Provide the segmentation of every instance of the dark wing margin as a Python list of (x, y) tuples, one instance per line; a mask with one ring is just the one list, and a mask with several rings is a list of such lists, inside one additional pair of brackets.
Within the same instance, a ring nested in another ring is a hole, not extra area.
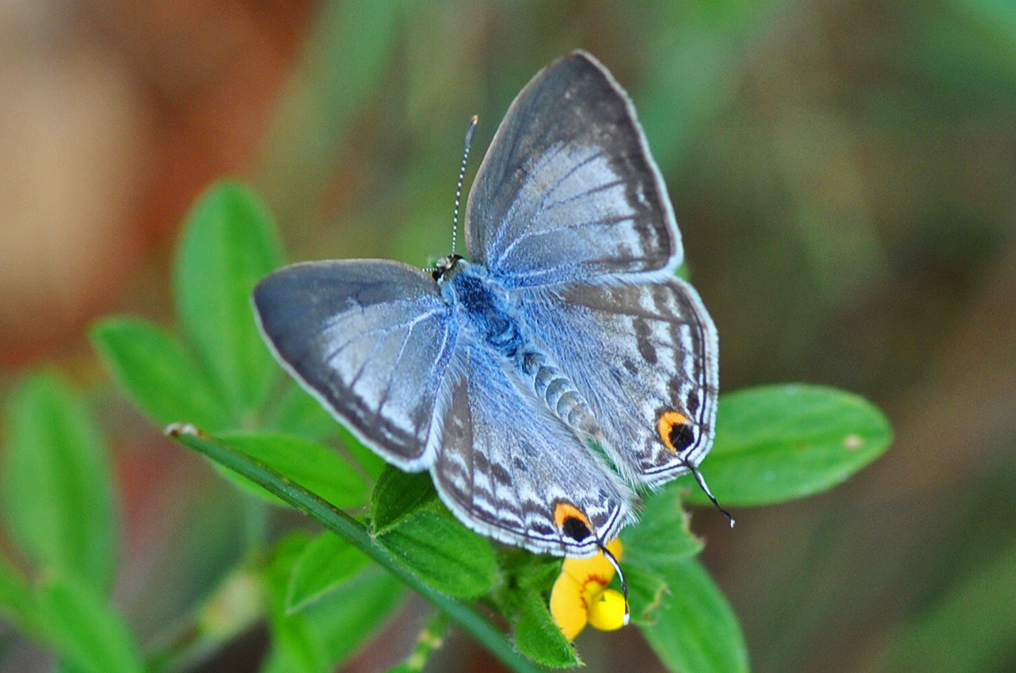
[(508, 286), (533, 287), (585, 279), (600, 274), (633, 274), (663, 270), (667, 276), (682, 262), (681, 240), (664, 182), (652, 157), (630, 100), (608, 71), (586, 52), (575, 52), (540, 71), (516, 97), (498, 130), (479, 169), (468, 200), (466, 215), (467, 244), (474, 262), (484, 264)]
[(457, 340), (457, 322), (451, 319), (451, 309), (442, 301), (436, 282), (416, 269), (396, 262), (380, 260), (312, 262), (289, 266), (267, 277), (254, 290), (253, 301), (261, 332), (278, 361), (301, 385), (360, 438), (390, 462), (408, 471), (428, 467), (433, 457), (427, 450), (436, 399)]

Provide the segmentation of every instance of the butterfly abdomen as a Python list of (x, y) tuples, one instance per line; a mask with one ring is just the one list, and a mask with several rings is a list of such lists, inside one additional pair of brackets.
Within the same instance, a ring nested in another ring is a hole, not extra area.
[(504, 291), (478, 267), (471, 266), (450, 281), (455, 302), (461, 310), (464, 321), (513, 373), (520, 382), (528, 385), (533, 393), (546, 404), (551, 413), (582, 436), (601, 436), (600, 429), (587, 403), (568, 376), (533, 342), (520, 319), (504, 297)]
[(556, 366), (548, 362), (548, 358), (534, 345), (530, 349), (520, 354), (516, 361), (519, 370), (530, 384), (538, 397), (545, 402), (552, 412), (567, 425), (577, 431), (580, 435), (600, 437), (601, 433), (599, 426), (591, 412), (586, 401), (563, 371)]

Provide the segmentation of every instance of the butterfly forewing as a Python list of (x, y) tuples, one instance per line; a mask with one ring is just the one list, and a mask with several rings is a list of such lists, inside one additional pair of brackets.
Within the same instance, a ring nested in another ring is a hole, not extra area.
[(487, 265), (490, 273), (512, 287), (529, 287), (581, 280), (599, 274), (628, 274), (677, 268), (681, 259), (681, 244), (664, 184), (650, 156), (630, 101), (608, 72), (588, 54), (576, 53), (545, 68), (519, 93), (498, 130), (475, 179), (467, 205), (466, 226), (468, 247), (474, 262)]
[(429, 442), (435, 399), (456, 344), (457, 328), (451, 307), (442, 301), (435, 281), (409, 266), (390, 261), (365, 260), (306, 263), (288, 267), (264, 279), (255, 290), (254, 301), (263, 334), (284, 366), (313, 395), (388, 460), (405, 469), (420, 469), (429, 465), (431, 458), (425, 451)]

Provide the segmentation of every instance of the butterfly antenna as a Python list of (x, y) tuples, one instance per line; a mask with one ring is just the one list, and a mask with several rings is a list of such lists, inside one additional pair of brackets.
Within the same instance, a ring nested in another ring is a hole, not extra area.
[(474, 135), (478, 122), (478, 116), (474, 115), (470, 121), (465, 138), (465, 146), (456, 187), (454, 211), (453, 212), (453, 227), (451, 251), (453, 256), (456, 251), (458, 220), (462, 189), (470, 150)]
[(602, 542), (596, 541), (601, 552), (614, 568), (618, 576), (622, 589), (624, 600), (624, 615), (623, 622), (625, 626), (630, 622), (630, 612), (628, 598), (628, 587), (622, 571), (616, 558)]
[(690, 470), (700, 487), (715, 507), (727, 518), (730, 523), (730, 527), (733, 528), (735, 524), (735, 520), (729, 512), (720, 506), (717, 500), (711, 492), (704, 478), (696, 467), (686, 460), (684, 460), (684, 465)]

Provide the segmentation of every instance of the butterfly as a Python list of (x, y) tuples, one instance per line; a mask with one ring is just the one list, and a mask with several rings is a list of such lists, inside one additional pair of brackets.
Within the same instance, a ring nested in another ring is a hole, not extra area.
[(465, 230), (470, 261), (454, 254), (440, 261), (430, 274), (387, 259), (304, 262), (281, 269), (261, 281), (252, 296), (260, 329), (274, 355), (290, 375), (363, 442), (388, 462), (405, 471), (429, 470), (440, 498), (464, 525), (483, 535), (539, 553), (582, 558), (598, 552), (636, 517), (638, 494), (690, 472), (705, 486), (696, 469), (712, 446), (718, 391), (718, 333), (697, 292), (674, 274), (683, 259), (682, 245), (667, 191), (628, 96), (605, 67), (587, 53), (575, 52), (542, 69), (518, 94), (497, 131), (477, 173), (466, 205)]

